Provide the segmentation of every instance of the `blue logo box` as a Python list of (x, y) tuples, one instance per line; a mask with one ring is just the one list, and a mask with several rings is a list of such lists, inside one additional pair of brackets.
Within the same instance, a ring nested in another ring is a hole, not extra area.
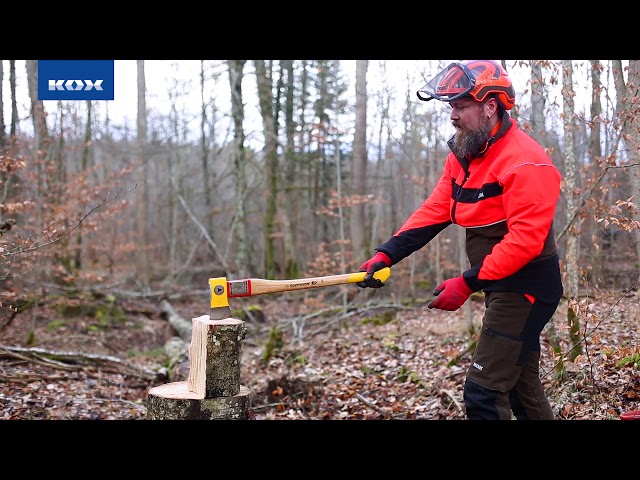
[(38, 100), (114, 100), (114, 60), (38, 60)]

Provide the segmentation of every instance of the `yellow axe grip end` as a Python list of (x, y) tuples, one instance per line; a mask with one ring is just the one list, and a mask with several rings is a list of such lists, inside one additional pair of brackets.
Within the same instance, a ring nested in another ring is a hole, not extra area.
[(219, 277), (217, 278), (209, 278), (210, 292), (210, 307), (215, 308), (229, 306), (228, 299), (227, 282), (226, 277)]
[[(386, 267), (374, 273), (374, 277), (384, 283), (390, 277), (391, 271), (390, 267)], [(366, 272), (358, 272), (349, 274), (348, 283), (353, 283), (362, 282), (366, 276)]]

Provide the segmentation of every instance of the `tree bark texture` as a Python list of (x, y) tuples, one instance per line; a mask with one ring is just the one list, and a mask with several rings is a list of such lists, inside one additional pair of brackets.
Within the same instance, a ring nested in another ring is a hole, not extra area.
[[(571, 222), (572, 214), (577, 207), (576, 196), (579, 191), (577, 184), (576, 164), (574, 146), (574, 134), (575, 128), (574, 115), (573, 69), (571, 60), (562, 60), (563, 106), (565, 142), (565, 176), (564, 174), (567, 222)], [(568, 230), (566, 248), (566, 271), (565, 288), (566, 296), (571, 300), (578, 301), (579, 279), (580, 275), (578, 262), (579, 254), (580, 220), (577, 215), (574, 219), (574, 227)], [(567, 311), (567, 320), (571, 345), (569, 359), (573, 360), (583, 352), (580, 340), (580, 319), (571, 304)]]
[(263, 130), (265, 141), (264, 152), (266, 164), (266, 174), (268, 186), (266, 195), (265, 230), (265, 268), (264, 275), (268, 278), (276, 278), (277, 269), (275, 264), (277, 263), (274, 238), (276, 227), (275, 222), (277, 214), (278, 180), (279, 165), (278, 167), (277, 136), (273, 108), (275, 101), (272, 94), (273, 86), (271, 77), (267, 72), (264, 60), (255, 60), (255, 65), (260, 108), (263, 126)]
[(240, 277), (247, 277), (252, 269), (250, 265), (246, 225), (245, 196), (247, 187), (246, 170), (245, 136), (243, 124), (245, 115), (242, 97), (242, 83), (245, 60), (229, 60), (229, 76), (231, 95), (231, 112), (234, 126), (233, 133), (234, 140), (231, 154), (235, 181), (235, 217), (234, 236), (236, 244), (236, 270)]
[(4, 100), (3, 91), (4, 75), (3, 62), (4, 61), (0, 60), (0, 147), (6, 146), (7, 141), (6, 136), (4, 114)]
[(150, 271), (150, 265), (146, 247), (149, 243), (148, 238), (147, 227), (149, 215), (147, 186), (148, 174), (148, 161), (145, 150), (147, 131), (146, 90), (146, 85), (144, 65), (144, 60), (136, 60), (137, 70), (137, 135), (136, 139), (137, 145), (138, 175), (137, 173), (138, 183), (136, 193), (136, 218), (137, 222), (136, 225), (139, 245), (142, 245), (137, 256), (138, 277), (143, 286), (149, 285)]
[(367, 183), (366, 179), (368, 158), (367, 157), (367, 140), (366, 136), (367, 128), (367, 78), (368, 60), (356, 60), (356, 83), (355, 128), (353, 146), (353, 161), (352, 165), (353, 185), (353, 195), (357, 200), (353, 202), (351, 217), (351, 225), (352, 257), (357, 260), (368, 257), (370, 253), (369, 246), (365, 241), (365, 233), (367, 229), (367, 220), (365, 214), (365, 206), (364, 199), (367, 193)]
[(188, 390), (186, 382), (176, 382), (156, 387), (150, 391), (147, 406), (147, 420), (246, 420), (253, 419), (253, 414), (251, 408), (251, 398), (249, 389), (242, 385), (238, 394), (231, 397), (222, 397), (199, 399), (195, 393)]

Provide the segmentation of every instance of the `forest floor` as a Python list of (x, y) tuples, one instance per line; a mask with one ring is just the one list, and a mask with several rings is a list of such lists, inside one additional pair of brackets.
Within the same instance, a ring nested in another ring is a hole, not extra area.
[[(452, 312), (428, 310), (424, 301), (408, 306), (396, 302), (374, 303), (375, 295), (345, 311), (339, 302), (331, 302), (300, 291), (284, 294), (233, 300), (237, 309), (257, 305), (263, 313), (247, 322), (247, 334), (242, 345), (241, 383), (251, 391), (253, 414), (257, 420), (340, 419), (465, 419), (461, 388), (471, 356), (465, 308)], [(14, 315), (5, 307), (0, 318), (0, 420), (141, 420), (146, 418), (147, 389), (169, 382), (169, 358), (164, 347), (176, 334), (156, 300), (108, 297), (109, 313), (79, 301), (76, 309), (63, 309), (52, 300)], [(551, 328), (557, 338), (566, 338), (566, 305), (562, 305), (543, 333), (541, 366), (543, 382), (558, 420), (617, 420), (622, 412), (640, 409), (640, 304), (636, 290), (586, 299), (581, 305), (582, 354), (572, 361), (562, 360), (550, 346)], [(207, 314), (207, 296), (194, 300), (171, 301), (176, 312), (187, 320)], [(479, 324), (483, 308), (482, 298), (470, 302), (475, 325)], [(559, 346), (566, 355), (568, 347), (564, 339)]]

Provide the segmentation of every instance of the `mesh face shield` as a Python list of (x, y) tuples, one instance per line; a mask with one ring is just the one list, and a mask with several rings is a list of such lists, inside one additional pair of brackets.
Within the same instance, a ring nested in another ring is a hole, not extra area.
[(455, 61), (434, 77), (421, 88), (417, 92), (418, 98), (423, 101), (428, 101), (434, 99), (450, 102), (469, 94), (474, 89), (476, 82), (475, 78), (471, 71), (463, 64)]
[(515, 93), (513, 85), (505, 69), (496, 62), (491, 60), (471, 60), (462, 62), (453, 62), (417, 91), (418, 98), (423, 101), (434, 99), (450, 102), (468, 95), (477, 101), (482, 102), (490, 94), (494, 94), (505, 110), (510, 110), (515, 104)]

